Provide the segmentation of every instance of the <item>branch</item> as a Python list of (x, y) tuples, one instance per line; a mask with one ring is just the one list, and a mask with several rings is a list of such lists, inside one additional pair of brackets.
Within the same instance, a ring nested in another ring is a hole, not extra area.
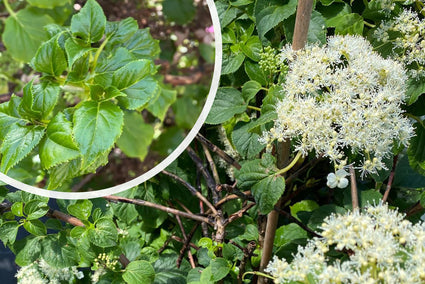
[(239, 170), (241, 167), (241, 165), (230, 156), (222, 150), (207, 139), (205, 137), (198, 133), (196, 137), (196, 139), (204, 145), (208, 147), (209, 149), (215, 153), (226, 162), (234, 167)]
[(202, 201), (210, 208), (214, 215), (217, 215), (217, 211), (215, 207), (198, 191), (192, 185), (176, 175), (164, 170), (163, 169), (162, 173), (168, 176), (177, 181), (187, 188), (191, 193), (197, 197)]
[(395, 155), (393, 159), (393, 164), (391, 172), (389, 176), (387, 185), (386, 190), (382, 199), (383, 200), (381, 201), (385, 203), (387, 201), (394, 177), (395, 173), (395, 171), (398, 159), (398, 155)]
[(243, 276), (245, 272), (245, 268), (247, 263), (247, 260), (250, 259), (257, 245), (255, 241), (250, 241), (252, 242), (248, 243), (247, 247), (243, 249), (244, 255), (240, 263), (239, 267), (238, 280), (238, 284), (240, 284), (244, 283), (243, 280)]
[(356, 178), (354, 169), (352, 165), (350, 165), (349, 170), (350, 174), (351, 188), (352, 206), (353, 210), (354, 211), (359, 209), (358, 192), (357, 189)]
[(251, 208), (257, 204), (254, 202), (252, 203), (250, 203), (244, 207), (240, 210), (236, 212), (231, 215), (230, 215), (228, 219), (224, 221), (223, 226), (226, 226), (235, 220), (241, 218), (245, 212), (249, 210)]
[(111, 196), (104, 196), (103, 198), (110, 201), (117, 202), (122, 202), (127, 203), (154, 208), (165, 212), (183, 217), (210, 224), (212, 226), (214, 226), (214, 222), (212, 222), (209, 218), (202, 216), (197, 215), (195, 214), (191, 214), (186, 212), (171, 208), (158, 204), (157, 204), (143, 200), (137, 199), (133, 199), (117, 196), (113, 196), (109, 195)]

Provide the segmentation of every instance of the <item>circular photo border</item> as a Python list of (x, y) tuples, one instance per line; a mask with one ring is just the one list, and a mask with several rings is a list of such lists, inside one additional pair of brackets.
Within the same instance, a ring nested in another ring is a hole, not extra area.
[(86, 192), (64, 192), (47, 190), (28, 185), (12, 178), (0, 172), (0, 180), (18, 189), (34, 194), (46, 197), (60, 199), (89, 199), (102, 197), (107, 195), (116, 194), (139, 185), (153, 177), (164, 169), (176, 159), (189, 145), (195, 137), (204, 123), (213, 104), (218, 87), (221, 73), (222, 59), (222, 47), (221, 28), (216, 7), (213, 0), (206, 0), (213, 24), (215, 41), (215, 55), (214, 70), (209, 92), (205, 103), (201, 113), (196, 122), (188, 134), (175, 150), (170, 154), (156, 166), (140, 176), (129, 181), (109, 188)]

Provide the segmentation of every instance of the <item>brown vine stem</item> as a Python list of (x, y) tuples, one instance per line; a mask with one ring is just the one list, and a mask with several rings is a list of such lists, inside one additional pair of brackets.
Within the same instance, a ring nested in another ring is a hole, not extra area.
[(350, 165), (349, 168), (350, 175), (351, 191), (352, 205), (353, 211), (358, 210), (359, 210), (358, 192), (356, 180), (356, 177), (354, 169), (352, 165)]
[(153, 208), (172, 214), (191, 219), (198, 221), (207, 223), (212, 226), (214, 226), (215, 225), (213, 221), (206, 217), (194, 214), (192, 214), (182, 211), (165, 206), (146, 201), (144, 200), (127, 198), (118, 196), (113, 196), (109, 195), (111, 196), (104, 196), (103, 198), (110, 201), (116, 202), (120, 202), (132, 204), (140, 206), (144, 206)]
[[(313, 0), (299, 0), (297, 9), (294, 32), (293, 36), (292, 49), (297, 50), (304, 48), (307, 40), (308, 29), (309, 27), (313, 4)], [(278, 221), (279, 213), (274, 210), (268, 214), (263, 246), (262, 257), (260, 263), (260, 272), (263, 272), (270, 260), (272, 255), (274, 239)], [(284, 141), (277, 144), (277, 164), (279, 168), (283, 168), (289, 159), (290, 147), (290, 141)], [(260, 284), (264, 284), (266, 280), (264, 277), (259, 277), (258, 282)], [(279, 200), (276, 205), (276, 206), (280, 208), (281, 200)]]
[(393, 164), (391, 172), (389, 176), (387, 185), (386, 190), (383, 196), (382, 201), (384, 204), (387, 200), (392, 186), (393, 178), (394, 180), (395, 171), (398, 159), (398, 155), (395, 155), (393, 159)]

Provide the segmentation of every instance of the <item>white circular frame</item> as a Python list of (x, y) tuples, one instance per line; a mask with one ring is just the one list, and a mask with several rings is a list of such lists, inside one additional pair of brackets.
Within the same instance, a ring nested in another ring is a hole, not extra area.
[(197, 134), (205, 121), (213, 103), (219, 83), (221, 73), (222, 57), (222, 44), (221, 29), (217, 11), (213, 0), (206, 0), (213, 24), (215, 40), (215, 60), (213, 76), (209, 92), (205, 104), (199, 117), (189, 133), (173, 152), (170, 154), (155, 167), (140, 176), (122, 184), (99, 190), (87, 192), (62, 192), (43, 189), (28, 185), (12, 178), (0, 172), (0, 180), (18, 189), (34, 194), (57, 199), (87, 199), (103, 197), (104, 196), (118, 193), (139, 185), (153, 177), (168, 166), (170, 164), (186, 149)]

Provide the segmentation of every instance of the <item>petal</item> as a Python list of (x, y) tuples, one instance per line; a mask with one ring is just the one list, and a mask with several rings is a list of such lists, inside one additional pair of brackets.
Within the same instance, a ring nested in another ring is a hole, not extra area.
[(336, 174), (337, 178), (343, 178), (348, 175), (350, 174), (343, 169), (339, 169), (335, 174)]
[(341, 178), (338, 182), (338, 188), (343, 188), (347, 187), (349, 182), (348, 183), (348, 179), (344, 177), (345, 178)]

